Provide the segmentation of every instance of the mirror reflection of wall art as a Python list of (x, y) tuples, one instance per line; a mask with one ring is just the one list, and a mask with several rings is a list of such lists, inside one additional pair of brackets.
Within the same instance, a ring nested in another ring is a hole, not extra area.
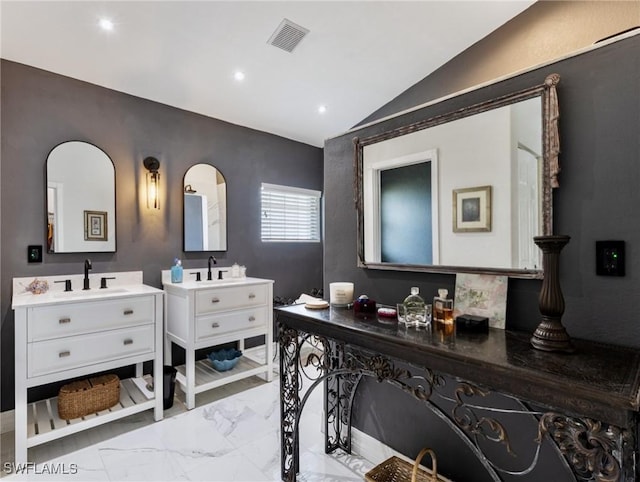
[(84, 227), (85, 235), (84, 239), (87, 241), (107, 241), (107, 212), (99, 211), (88, 211), (84, 210)]
[(492, 190), (491, 186), (482, 186), (480, 187), (457, 189), (453, 190), (453, 232), (487, 232), (491, 231), (491, 194)]

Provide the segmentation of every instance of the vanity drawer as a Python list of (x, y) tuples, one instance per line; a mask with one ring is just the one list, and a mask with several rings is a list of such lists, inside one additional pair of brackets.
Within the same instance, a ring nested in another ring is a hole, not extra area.
[(106, 331), (104, 332), (29, 343), (27, 348), (28, 366), (28, 377), (34, 377), (117, 359), (154, 352), (154, 324), (137, 327)]
[(265, 306), (259, 308), (242, 310), (213, 316), (202, 317), (196, 320), (196, 330), (195, 335), (197, 341), (223, 334), (235, 331), (265, 328), (268, 318), (268, 310)]
[(211, 289), (197, 291), (195, 295), (195, 316), (203, 314), (230, 309), (267, 304), (268, 292), (268, 286), (264, 285), (239, 286), (238, 287)]
[(28, 318), (27, 338), (29, 342), (51, 339), (125, 327), (151, 323), (154, 319), (154, 298), (150, 296), (144, 296), (105, 301), (90, 301), (79, 303), (70, 303), (32, 308)]

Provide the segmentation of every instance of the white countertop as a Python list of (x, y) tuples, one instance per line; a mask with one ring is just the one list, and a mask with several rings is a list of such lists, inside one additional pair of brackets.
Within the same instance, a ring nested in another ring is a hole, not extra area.
[[(75, 275), (37, 276), (38, 280), (47, 281), (49, 288), (47, 292), (40, 294), (33, 294), (25, 289), (35, 278), (13, 278), (12, 309), (72, 302), (107, 299), (120, 298), (145, 294), (153, 294), (162, 293), (162, 290), (143, 284), (141, 271), (133, 272), (95, 273), (89, 274), (90, 290), (82, 290), (84, 276), (81, 274)], [(107, 280), (108, 289), (99, 289), (101, 277), (112, 278)], [(68, 292), (64, 291), (65, 280), (71, 280), (73, 290)]]
[(169, 291), (174, 290), (194, 290), (226, 287), (235, 286), (246, 286), (256, 284), (261, 284), (267, 282), (274, 283), (274, 281), (265, 279), (257, 278), (247, 277), (245, 278), (232, 278), (220, 280), (214, 280), (208, 281), (205, 279), (201, 281), (189, 280), (184, 281), (181, 283), (175, 283), (165, 280), (163, 282), (164, 289)]

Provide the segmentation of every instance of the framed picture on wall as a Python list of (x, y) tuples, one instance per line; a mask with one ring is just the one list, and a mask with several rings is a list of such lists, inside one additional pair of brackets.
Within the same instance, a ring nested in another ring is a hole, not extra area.
[(491, 185), (453, 190), (453, 204), (452, 208), (453, 216), (453, 232), (491, 232), (491, 198), (492, 190)]
[(107, 241), (107, 212), (99, 211), (90, 211), (84, 210), (84, 237), (85, 241)]

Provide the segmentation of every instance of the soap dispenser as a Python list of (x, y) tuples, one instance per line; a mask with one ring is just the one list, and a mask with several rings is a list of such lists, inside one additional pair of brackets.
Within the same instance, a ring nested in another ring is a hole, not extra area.
[(181, 264), (181, 259), (180, 261), (177, 257), (174, 261), (174, 265), (171, 268), (171, 282), (174, 283), (181, 283), (183, 280), (183, 268)]

